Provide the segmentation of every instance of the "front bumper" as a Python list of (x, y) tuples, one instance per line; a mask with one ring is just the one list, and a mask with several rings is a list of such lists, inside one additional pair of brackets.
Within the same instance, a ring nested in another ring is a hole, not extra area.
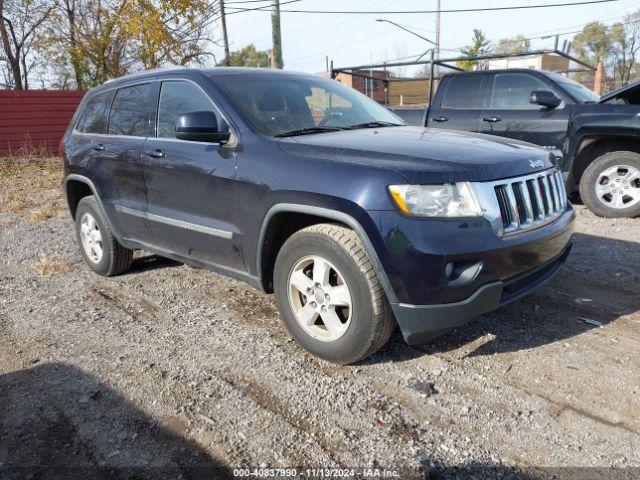
[(450, 329), (467, 323), (477, 316), (492, 311), (517, 299), (551, 279), (566, 260), (570, 252), (572, 246), (570, 242), (560, 255), (540, 267), (511, 279), (504, 281), (497, 281), (482, 286), (473, 294), (463, 301), (445, 304), (425, 305), (413, 305), (400, 303), (392, 304), (392, 308), (399, 324), (405, 341), (409, 344), (417, 344), (426, 342), (442, 331)]
[[(551, 278), (565, 261), (570, 251), (575, 215), (569, 204), (557, 219), (537, 229), (506, 237), (498, 237), (486, 220), (417, 220), (403, 217), (393, 212), (376, 212), (375, 218), (385, 246), (379, 249), (381, 262), (389, 281), (388, 286), (390, 303), (405, 339), (410, 344), (423, 343), (442, 331), (467, 323), (474, 317), (498, 308), (520, 297)], [(478, 270), (458, 279), (447, 275), (447, 265), (481, 265)]]

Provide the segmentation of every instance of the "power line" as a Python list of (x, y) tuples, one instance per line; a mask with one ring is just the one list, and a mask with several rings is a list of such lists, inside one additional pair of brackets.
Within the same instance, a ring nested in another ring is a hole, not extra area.
[[(353, 22), (353, 17), (345, 16), (341, 18), (338, 16), (333, 17), (327, 16), (323, 17), (318, 17), (317, 21), (314, 18), (314, 27), (310, 30), (308, 26), (296, 29), (292, 33), (296, 34), (295, 35), (287, 37), (288, 41), (296, 40), (310, 36), (317, 36), (318, 32), (336, 29), (342, 25)], [(385, 7), (393, 3), (393, 0), (378, 0), (369, 3), (369, 7), (377, 7), (381, 5)], [(343, 3), (345, 0), (339, 0), (332, 3)], [(336, 17), (340, 20), (335, 20)]]
[[(582, 28), (593, 22), (600, 21), (613, 21), (623, 19), (628, 15), (628, 9), (635, 8), (640, 5), (639, 1), (623, 7), (614, 11), (616, 15), (611, 15), (612, 12), (608, 12), (609, 15), (601, 18), (578, 24), (547, 30), (532, 32), (524, 35), (543, 35), (535, 38), (542, 38), (545, 36), (549, 36), (562, 35), (581, 32), (581, 30), (564, 30), (567, 29)], [(627, 10), (627, 13), (623, 14), (622, 16), (618, 15), (622, 10)]]
[[(440, 13), (464, 13), (475, 12), (498, 11), (525, 9), (530, 9), (556, 7), (575, 6), (593, 4), (598, 4), (616, 2), (620, 0), (590, 0), (570, 3), (540, 4), (532, 5), (497, 7), (480, 8), (458, 9), (450, 9), (440, 10)], [(428, 14), (437, 13), (437, 10), (385, 11), (347, 11), (325, 10), (307, 10), (281, 9), (280, 12), (295, 13), (332, 14), (373, 14), (377, 15), (392, 14)], [(230, 13), (239, 13), (243, 11), (258, 10), (268, 11), (270, 7), (265, 6), (235, 11)], [(302, 0), (291, 0), (288, 2), (281, 3), (283, 4)]]
[(236, 0), (234, 1), (225, 1), (226, 6), (227, 5), (234, 4), (241, 4), (254, 3), (263, 2), (261, 3), (269, 2), (269, 0)]
[[(249, 8), (229, 6), (228, 8), (233, 8), (234, 10), (226, 13), (230, 15), (238, 13), (242, 13), (252, 11), (269, 11), (273, 10), (272, 5), (264, 5), (266, 6), (252, 7)], [(289, 0), (279, 3), (282, 5), (299, 2), (303, 0)], [(231, 2), (225, 2), (225, 4), (229, 4)], [(283, 9), (279, 11), (284, 11)]]
[[(578, 25), (584, 28), (579, 30), (563, 31), (546, 31), (552, 33), (547, 33), (543, 35), (526, 37), (524, 36), (521, 38), (508, 39), (508, 41), (502, 42), (507, 44), (516, 43), (529, 40), (547, 39), (559, 36), (581, 33), (586, 26), (590, 24), (599, 21), (597, 20), (591, 20), (591, 21)], [(615, 22), (618, 24), (623, 25), (627, 25), (640, 22), (639, 20), (631, 20), (633, 21), (621, 22)], [(604, 24), (604, 28), (608, 29), (613, 27), (613, 24), (609, 25)]]

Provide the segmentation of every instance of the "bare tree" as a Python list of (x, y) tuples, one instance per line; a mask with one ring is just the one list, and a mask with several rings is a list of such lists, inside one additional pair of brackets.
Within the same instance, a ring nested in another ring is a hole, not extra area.
[(44, 0), (0, 0), (0, 39), (2, 43), (3, 58), (9, 69), (12, 87), (19, 90), (29, 87), (29, 73), (34, 65), (30, 59), (35, 39), (39, 29), (47, 19), (53, 9), (53, 2)]
[(632, 77), (638, 61), (638, 54), (640, 51), (640, 12), (636, 12), (625, 17), (624, 22), (615, 24), (610, 27), (610, 35), (612, 39), (611, 58), (610, 60), (614, 85), (619, 86), (629, 83)]
[(213, 0), (58, 0), (57, 7), (48, 23), (43, 47), (50, 61), (56, 83), (68, 85), (71, 78), (78, 89), (86, 89), (112, 78), (137, 70), (161, 67), (168, 64), (183, 65), (204, 63), (204, 59), (212, 55), (209, 51), (210, 36), (208, 30), (214, 21), (217, 10), (213, 6)]

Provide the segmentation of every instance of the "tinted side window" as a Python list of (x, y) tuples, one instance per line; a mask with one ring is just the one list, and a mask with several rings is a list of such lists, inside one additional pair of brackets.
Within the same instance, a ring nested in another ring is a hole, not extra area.
[(463, 75), (461, 76), (454, 76), (450, 78), (441, 106), (445, 108), (452, 108), (465, 109), (480, 108), (482, 103), (480, 96), (482, 75)]
[(87, 101), (77, 125), (77, 130), (86, 133), (94, 133), (99, 134), (106, 133), (107, 120), (110, 105), (113, 98), (113, 91), (108, 91), (102, 93), (96, 94)]
[(139, 136), (147, 137), (149, 129), (149, 119), (150, 107), (149, 96), (152, 86), (149, 84), (135, 86), (122, 88), (118, 90), (112, 105), (109, 121), (108, 133), (116, 135)]
[(172, 81), (172, 82), (162, 82), (158, 111), (158, 131), (157, 136), (161, 138), (175, 138), (175, 123), (178, 116), (188, 112), (201, 111), (210, 111), (215, 112), (220, 130), (226, 131), (227, 127), (224, 121), (208, 96), (198, 87), (188, 82)]
[(500, 108), (537, 109), (540, 107), (530, 103), (529, 98), (532, 91), (539, 90), (550, 90), (542, 81), (531, 75), (521, 74), (496, 74), (491, 96), (490, 107), (495, 109)]

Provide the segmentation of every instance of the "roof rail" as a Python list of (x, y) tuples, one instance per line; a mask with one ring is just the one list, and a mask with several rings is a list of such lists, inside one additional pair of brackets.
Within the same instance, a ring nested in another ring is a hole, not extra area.
[(117, 80), (134, 78), (148, 74), (156, 73), (165, 71), (176, 70), (184, 70), (188, 69), (188, 67), (176, 65), (164, 67), (154, 69), (144, 70), (127, 74), (120, 77), (109, 79), (104, 82), (104, 84), (107, 84)]

